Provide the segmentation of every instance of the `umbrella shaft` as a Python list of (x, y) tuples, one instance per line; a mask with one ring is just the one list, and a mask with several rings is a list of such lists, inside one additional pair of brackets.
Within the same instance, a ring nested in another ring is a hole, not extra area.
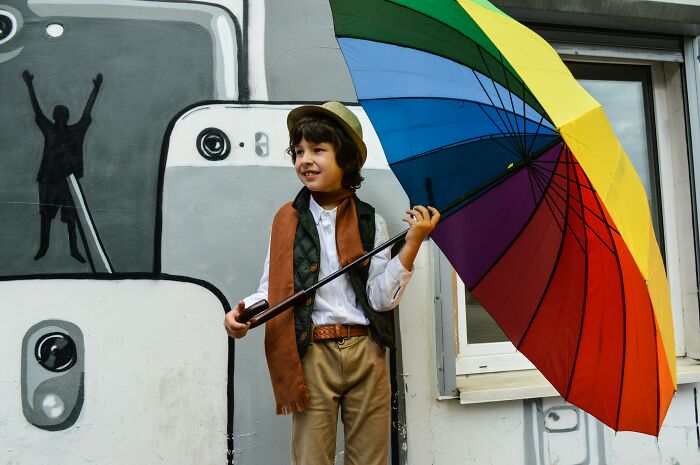
[(408, 229), (385, 242), (366, 254), (321, 280), (314, 285), (302, 291), (298, 292), (272, 307), (269, 307), (267, 300), (260, 301), (243, 310), (237, 320), (244, 323), (250, 321), (251, 323), (251, 328), (257, 327), (286, 310), (293, 307), (317, 289), (331, 281), (347, 271), (351, 268), (373, 256), (404, 238), (408, 232)]
[(319, 281), (315, 284), (304, 291), (307, 295), (336, 278), (358, 264), (370, 258), (386, 248), (391, 246), (404, 238), (408, 232), (408, 230), (406, 230), (383, 243), (371, 251), (362, 256)]

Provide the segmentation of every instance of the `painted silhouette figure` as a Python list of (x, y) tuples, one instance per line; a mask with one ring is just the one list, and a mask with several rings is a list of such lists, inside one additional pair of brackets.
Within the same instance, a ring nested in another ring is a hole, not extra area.
[(34, 76), (26, 69), (22, 75), (28, 89), (36, 121), (44, 136), (44, 146), (42, 159), (37, 176), (39, 200), (39, 212), (41, 217), (40, 246), (33, 260), (37, 260), (45, 255), (49, 246), (51, 224), (59, 209), (61, 210), (61, 221), (67, 224), (71, 257), (82, 263), (86, 263), (78, 249), (76, 231), (77, 213), (68, 183), (67, 177), (72, 174), (78, 179), (83, 176), (83, 141), (91, 120), (91, 111), (103, 80), (102, 74), (98, 74), (93, 81), (94, 86), (80, 119), (76, 124), (68, 125), (69, 109), (61, 104), (53, 108), (53, 123), (44, 115), (38, 102), (33, 84)]

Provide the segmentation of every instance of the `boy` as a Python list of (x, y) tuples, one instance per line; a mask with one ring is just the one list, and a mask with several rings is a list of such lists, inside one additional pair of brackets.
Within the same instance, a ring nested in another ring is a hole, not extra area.
[[(406, 212), (412, 216), (403, 219), (411, 226), (398, 257), (390, 259), (388, 249), (374, 256), (369, 263), (357, 267), (317, 290), (314, 297), (266, 323), (265, 347), (278, 413), (293, 413), (291, 456), (294, 465), (330, 465), (334, 463), (337, 416), (339, 406), (345, 432), (345, 465), (387, 464), (391, 393), (383, 348), (393, 345), (392, 325), (385, 312), (396, 307), (412, 274), (413, 262), (422, 243), (438, 222), (440, 215), (435, 208), (418, 206)], [(342, 267), (388, 239), (386, 224), (371, 206), (359, 200), (354, 193), (363, 180), (359, 172), (367, 156), (359, 121), (351, 111), (338, 102), (328, 102), (320, 106), (302, 106), (289, 113), (290, 154), (298, 177), (304, 186), (293, 202), (282, 207), (274, 218), (269, 250), (258, 292), (240, 302), (226, 316), (224, 324), (230, 337), (244, 337), (250, 325), (237, 322), (236, 318), (245, 307), (265, 298), (272, 305)]]

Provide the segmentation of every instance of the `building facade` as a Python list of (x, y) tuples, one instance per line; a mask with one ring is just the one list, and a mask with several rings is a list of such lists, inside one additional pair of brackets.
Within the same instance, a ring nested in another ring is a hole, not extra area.
[[(356, 100), (350, 77), (334, 37), (329, 4), (323, 0), (283, 1), (0, 0), (0, 136), (4, 169), (0, 171), (0, 310), (4, 331), (0, 343), (0, 459), (1, 463), (112, 464), (288, 464), (290, 418), (276, 416), (265, 360), (262, 328), (236, 343), (227, 339), (221, 325), (226, 309), (255, 290), (262, 270), (273, 213), (300, 188), (286, 153), (286, 113), (299, 104)], [(504, 337), (495, 323), (469, 294), (436, 246), (422, 247), (410, 285), (395, 316), (400, 345), (388, 356), (393, 378), (392, 464), (700, 464), (697, 390), (700, 384), (700, 337), (698, 211), (700, 168), (700, 5), (692, 1), (541, 1), (494, 1), (498, 7), (538, 32), (553, 46), (582, 85), (601, 103), (646, 188), (671, 287), (679, 385), (658, 439), (634, 433), (616, 433), (564, 400)], [(387, 221), (391, 234), (400, 232), (408, 199), (389, 170), (378, 139), (361, 107), (351, 105), (362, 121), (369, 150), (360, 197), (374, 205)], [(85, 169), (67, 178), (48, 203), (39, 170), (48, 154), (39, 119), (54, 120), (57, 106), (69, 110), (68, 125), (83, 121), (87, 128), (69, 152), (48, 152), (56, 170), (78, 157)], [(336, 463), (343, 462), (341, 423)]]

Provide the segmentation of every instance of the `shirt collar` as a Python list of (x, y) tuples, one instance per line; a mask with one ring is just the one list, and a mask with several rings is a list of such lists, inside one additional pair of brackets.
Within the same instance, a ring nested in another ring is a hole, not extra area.
[[(325, 211), (314, 199), (311, 195), (309, 202), (309, 209), (314, 219), (314, 222), (318, 225), (321, 218), (321, 214)], [(336, 214), (337, 206), (331, 210), (327, 211), (333, 216)]]

